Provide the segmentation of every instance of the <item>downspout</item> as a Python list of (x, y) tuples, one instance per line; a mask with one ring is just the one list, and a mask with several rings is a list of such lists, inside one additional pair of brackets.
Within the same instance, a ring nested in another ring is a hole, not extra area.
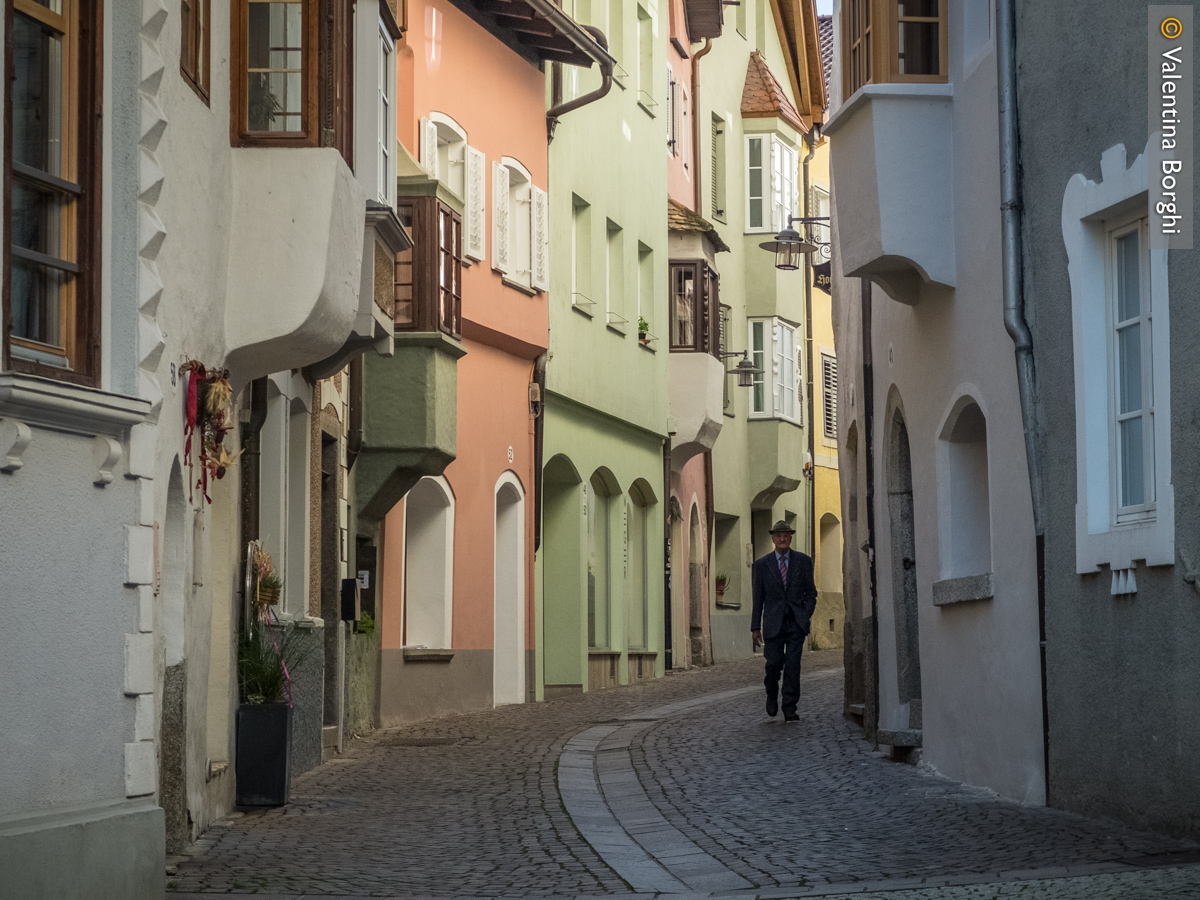
[[(815, 429), (813, 383), (812, 298), (812, 263), (811, 254), (806, 256), (804, 293), (805, 303), (805, 335), (808, 413), (808, 455), (811, 468), (808, 486), (809, 501), (808, 532), (808, 551), (811, 559), (816, 561), (815, 492)], [(811, 129), (802, 139), (809, 149), (803, 161), (803, 216), (808, 219), (811, 215), (810, 162), (815, 154), (817, 138)]]
[(534, 425), (534, 471), (533, 475), (534, 533), (534, 549), (535, 555), (540, 549), (542, 518), (543, 450), (544, 446), (545, 412), (545, 394), (547, 354), (542, 352), (534, 362), (533, 383), (537, 388), (537, 408)]
[(868, 739), (874, 742), (878, 730), (879, 710), (879, 639), (876, 559), (874, 431), (873, 359), (872, 346), (872, 283), (863, 277), (860, 282), (863, 380), (862, 389), (865, 460), (865, 491), (867, 542), (864, 548), (868, 556), (871, 615), (872, 671), (872, 718), (863, 717)]
[(664, 672), (669, 672), (673, 665), (672, 626), (672, 596), (671, 533), (672, 525), (670, 520), (671, 498), (671, 439), (669, 435), (663, 445), (663, 508), (664, 540)]
[(1030, 485), (1035, 534), (1038, 604), (1044, 772), (1047, 806), (1050, 802), (1049, 754), (1049, 722), (1047, 684), (1047, 648), (1045, 578), (1045, 541), (1042, 488), (1037, 442), (1035, 363), (1032, 336), (1026, 320), (1023, 284), (1023, 253), (1021, 233), (1021, 182), (1017, 101), (1015, 0), (999, 0), (997, 5), (998, 43), (997, 47), (1000, 132), (1003, 300), (1005, 326), (1015, 345), (1018, 385)]
[[(262, 377), (251, 382), (249, 386), (250, 396), (249, 419), (243, 425), (241, 433), (242, 452), (241, 457), (241, 553), (246, 554), (250, 542), (258, 538), (260, 526), (259, 518), (261, 433), (267, 414), (267, 377)], [(243, 589), (242, 613), (244, 626), (249, 622), (250, 602)], [(249, 585), (249, 561), (247, 556), (242, 559), (242, 585)]]
[(691, 99), (693, 106), (693, 139), (692, 144), (693, 166), (694, 204), (693, 209), (698, 215), (702, 215), (702, 195), (700, 137), (700, 118), (698, 114), (700, 109), (699, 92), (699, 64), (701, 59), (712, 50), (712, 38), (707, 38), (704, 47), (692, 56), (691, 85)]
[(349, 365), (348, 397), (349, 401), (347, 447), (347, 471), (352, 470), (356, 459), (363, 446), (363, 372), (364, 364), (361, 354), (356, 354)]
[(608, 94), (612, 86), (615, 61), (607, 52), (608, 48), (607, 38), (600, 29), (590, 26), (584, 26), (604, 51), (603, 55), (595, 58), (599, 65), (602, 78), (601, 85), (596, 89), (567, 102), (557, 102), (561, 97), (561, 63), (555, 63), (552, 77), (554, 84), (552, 99), (555, 103), (546, 113), (547, 123), (547, 141), (552, 142), (559, 119), (566, 114), (602, 98)]

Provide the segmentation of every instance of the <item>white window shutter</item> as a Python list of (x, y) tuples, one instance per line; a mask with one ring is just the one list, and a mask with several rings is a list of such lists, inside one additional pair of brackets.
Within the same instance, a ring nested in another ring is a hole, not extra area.
[(439, 178), (437, 130), (436, 123), (423, 116), (420, 120), (420, 162), (423, 168), (435, 179)]
[(485, 155), (480, 151), (468, 145), (466, 149), (465, 198), (466, 213), (464, 251), (465, 256), (474, 260), (480, 261), (486, 258), (486, 208), (485, 185)]
[(532, 191), (531, 284), (535, 290), (546, 291), (549, 286), (549, 263), (548, 194), (543, 190), (533, 187)]
[(493, 166), (493, 268), (503, 274), (508, 274), (510, 267), (509, 238), (509, 171), (507, 167), (497, 162)]

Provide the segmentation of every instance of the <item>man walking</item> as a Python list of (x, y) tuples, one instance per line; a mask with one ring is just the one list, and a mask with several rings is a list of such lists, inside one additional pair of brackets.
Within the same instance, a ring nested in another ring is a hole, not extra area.
[(778, 711), (777, 692), (781, 671), (783, 676), (782, 701), (785, 723), (800, 719), (796, 711), (800, 693), (799, 683), (803, 642), (808, 634), (817, 596), (811, 557), (790, 548), (795, 530), (781, 519), (772, 528), (770, 534), (776, 550), (755, 561), (753, 568), (753, 590), (752, 635), (754, 649), (764, 646), (766, 702), (767, 715), (774, 717)]

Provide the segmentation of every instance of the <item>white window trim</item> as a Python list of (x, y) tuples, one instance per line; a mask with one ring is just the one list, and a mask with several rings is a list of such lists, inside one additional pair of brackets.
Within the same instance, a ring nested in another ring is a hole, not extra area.
[(382, 133), (377, 135), (377, 179), (376, 192), (380, 201), (391, 206), (395, 206), (397, 188), (395, 159), (397, 150), (396, 145), (396, 62), (395, 45), (383, 22), (378, 20), (379, 49), (383, 57), (381, 64), (384, 84), (376, 84), (377, 104), (386, 103), (385, 121), (381, 123)]
[[(544, 193), (535, 186), (530, 171), (516, 159), (506, 156), (501, 159), (497, 167), (507, 170), (509, 190), (507, 206), (507, 225), (504, 236), (504, 269), (494, 263), (494, 268), (501, 272), (505, 284), (527, 293), (535, 293), (546, 288), (541, 286), (544, 282), (535, 271), (538, 266), (538, 248), (541, 246), (548, 279), (548, 263), (545, 246), (548, 240), (548, 226), (539, 236), (537, 206), (546, 204), (540, 195)], [(520, 207), (523, 203), (528, 206), (528, 228), (519, 228)], [(518, 270), (518, 259), (523, 252), (529, 257), (528, 270)], [(493, 214), (498, 223), (500, 213), (494, 207)], [(514, 180), (513, 174), (519, 175), (522, 180)]]
[(1111, 483), (1115, 466), (1111, 440), (1111, 397), (1109, 315), (1106, 301), (1106, 249), (1109, 230), (1103, 219), (1118, 220), (1134, 210), (1148, 208), (1148, 156), (1143, 152), (1128, 168), (1126, 148), (1121, 143), (1104, 152), (1101, 160), (1102, 182), (1095, 183), (1076, 173), (1069, 181), (1063, 197), (1062, 225), (1072, 296), (1077, 451), (1076, 560), (1078, 574), (1094, 572), (1106, 564), (1114, 571), (1132, 569), (1135, 559), (1150, 565), (1174, 565), (1174, 498), (1171, 480), (1171, 438), (1169, 287), (1167, 279), (1167, 250), (1149, 250), (1150, 292), (1153, 319), (1152, 346), (1155, 517), (1117, 525)]
[[(428, 151), (432, 153), (434, 177), (459, 198), (465, 201), (467, 192), (466, 164), (468, 137), (467, 132), (451, 117), (443, 113), (434, 111), (429, 114), (430, 127), (435, 130), (437, 146)], [(449, 145), (445, 167), (440, 159), (442, 145)]]
[[(745, 135), (743, 175), (745, 200), (744, 215), (745, 233), (760, 233), (769, 231), (770, 218), (767, 214), (770, 208), (771, 182), (770, 150), (769, 143), (770, 135), (764, 134)], [(758, 226), (751, 225), (750, 205), (752, 198), (749, 181), (750, 167), (749, 162), (751, 157), (749, 148), (752, 141), (761, 141), (764, 145), (760, 154), (760, 166), (762, 170), (762, 193), (759, 198), (762, 204), (762, 224)]]
[[(775, 419), (802, 426), (804, 418), (803, 413), (805, 398), (803, 386), (804, 376), (802, 365), (802, 332), (800, 327), (778, 317), (749, 319), (747, 323), (747, 347), (753, 355), (753, 327), (756, 322), (764, 323), (763, 372), (764, 397), (766, 408), (760, 412), (753, 409), (753, 395), (750, 399), (749, 417), (753, 419)], [(779, 340), (778, 333), (782, 328), (792, 333), (795, 353), (794, 368), (794, 415), (784, 415), (778, 408), (778, 398), (780, 373), (776, 353)]]

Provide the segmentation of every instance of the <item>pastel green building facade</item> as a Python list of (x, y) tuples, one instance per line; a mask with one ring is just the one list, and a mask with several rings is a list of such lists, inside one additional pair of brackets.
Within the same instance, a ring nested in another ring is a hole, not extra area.
[[(668, 438), (666, 170), (663, 117), (657, 113), (666, 89), (659, 8), (656, 1), (597, 0), (568, 12), (604, 31), (621, 69), (608, 95), (562, 117), (550, 146), (550, 343), (546, 371), (541, 543), (535, 561), (538, 698), (657, 677), (663, 673), (664, 548), (663, 447)], [(564, 70), (561, 83), (552, 71), (549, 90), (567, 100), (596, 89), (602, 81), (597, 70)], [(638, 318), (646, 319), (650, 338), (639, 340)]]

